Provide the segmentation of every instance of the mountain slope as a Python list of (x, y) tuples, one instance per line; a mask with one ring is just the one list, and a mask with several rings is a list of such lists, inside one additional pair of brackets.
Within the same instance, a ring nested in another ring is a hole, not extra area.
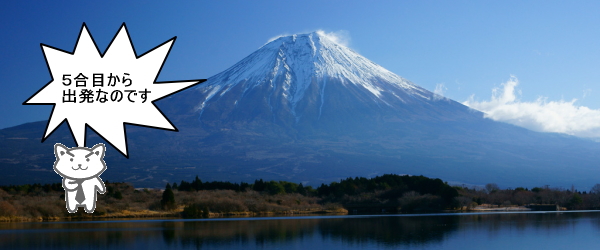
[[(480, 184), (495, 182), (503, 186), (563, 186), (590, 187), (597, 182), (600, 143), (557, 134), (539, 133), (483, 118), (483, 114), (454, 101), (436, 95), (392, 73), (345, 47), (334, 43), (317, 32), (278, 38), (262, 47), (230, 68), (208, 79), (205, 83), (156, 103), (181, 132), (176, 133), (132, 126), (126, 126), (131, 159), (127, 160), (112, 149), (108, 149), (106, 159), (108, 168), (102, 177), (111, 181), (127, 181), (139, 186), (164, 186), (164, 181), (173, 182), (198, 176), (204, 180), (251, 181), (258, 178), (296, 181), (314, 185), (352, 176), (371, 176), (389, 173), (423, 175), (461, 183)], [(38, 122), (0, 130), (0, 168), (8, 174), (0, 177), (0, 183), (56, 182), (59, 178), (52, 170), (52, 144), (58, 142), (74, 146), (64, 124), (43, 144), (38, 142), (46, 123)], [(91, 136), (88, 147), (102, 140)]]
[(263, 126), (267, 123), (281, 126), (288, 133), (319, 128), (331, 131), (332, 127), (346, 131), (351, 130), (356, 123), (365, 122), (371, 123), (371, 119), (411, 121), (418, 120), (452, 120), (479, 119), (482, 114), (453, 101), (436, 95), (400, 77), (343, 46), (334, 43), (318, 32), (307, 34), (279, 38), (269, 43), (228, 69), (208, 79), (206, 83), (162, 103), (160, 107), (180, 115), (197, 114), (196, 118), (204, 125), (216, 128), (236, 124), (242, 129), (246, 126)]

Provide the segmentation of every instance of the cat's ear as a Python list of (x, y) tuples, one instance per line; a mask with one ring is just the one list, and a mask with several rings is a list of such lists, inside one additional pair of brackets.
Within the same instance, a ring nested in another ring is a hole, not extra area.
[(94, 155), (101, 157), (99, 158), (101, 159), (103, 158), (105, 153), (105, 149), (106, 149), (104, 144), (102, 143), (98, 143), (100, 144), (97, 144), (91, 149)]
[(57, 159), (59, 159), (63, 157), (64, 155), (68, 154), (68, 148), (62, 144), (58, 143), (56, 143), (54, 148), (54, 152)]

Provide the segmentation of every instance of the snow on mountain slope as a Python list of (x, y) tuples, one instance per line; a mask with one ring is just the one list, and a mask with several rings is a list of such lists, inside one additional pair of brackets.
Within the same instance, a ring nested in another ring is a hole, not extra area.
[[(563, 135), (540, 133), (484, 118), (482, 113), (451, 100), (442, 98), (398, 76), (318, 33), (282, 37), (268, 43), (238, 63), (195, 88), (186, 90), (156, 103), (180, 131), (176, 133), (128, 125), (127, 132), (132, 159), (125, 159), (109, 147), (107, 157), (114, 171), (105, 174), (107, 179), (130, 182), (143, 187), (163, 187), (165, 182), (178, 182), (200, 175), (203, 180), (238, 181), (252, 182), (256, 179), (293, 181), (317, 185), (353, 176), (370, 176), (387, 173), (423, 175), (461, 183), (483, 184), (491, 182), (506, 186), (591, 186), (597, 183), (600, 144)], [(46, 148), (54, 143), (68, 143), (72, 138), (65, 123), (43, 144), (39, 144), (39, 133), (48, 122), (38, 122), (0, 130), (0, 183), (54, 182), (56, 175), (53, 171), (39, 171), (54, 159), (53, 151)], [(97, 136), (87, 139), (88, 146), (105, 141)], [(40, 152), (33, 156), (29, 152)]]
[(414, 98), (424, 101), (432, 100), (434, 94), (387, 70), (346, 47), (335, 43), (319, 32), (282, 37), (270, 42), (228, 69), (212, 77), (205, 83), (195, 89), (202, 93), (195, 110), (201, 114), (207, 106), (221, 98), (235, 88), (241, 89), (235, 99), (234, 104), (247, 95), (249, 91), (259, 87), (265, 87), (270, 96), (268, 98), (272, 109), (276, 99), (284, 99), (279, 101), (287, 105), (289, 111), (298, 119), (299, 114), (298, 106), (306, 97), (312, 83), (317, 85), (320, 102), (320, 110), (325, 102), (327, 84), (333, 79), (338, 83), (344, 86), (350, 85), (358, 87), (367, 93), (370, 100), (378, 105), (392, 106), (398, 102), (404, 103), (411, 102)]

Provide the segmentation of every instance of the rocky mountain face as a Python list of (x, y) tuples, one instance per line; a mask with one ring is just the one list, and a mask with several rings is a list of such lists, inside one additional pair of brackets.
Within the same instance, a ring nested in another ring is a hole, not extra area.
[[(109, 147), (106, 158), (108, 168), (102, 177), (111, 181), (128, 181), (137, 186), (164, 186), (164, 183), (190, 179), (197, 175), (204, 180), (250, 181), (257, 179), (288, 180), (313, 185), (353, 176), (371, 176), (389, 173), (420, 175), (440, 178), (457, 183), (478, 184), (494, 182), (507, 187), (546, 185), (569, 187), (573, 185), (587, 188), (597, 183), (600, 143), (557, 134), (539, 133), (483, 118), (483, 114), (454, 101), (434, 94), (368, 60), (350, 49), (335, 43), (319, 32), (277, 38), (228, 69), (208, 79), (205, 83), (156, 103), (180, 131), (176, 133), (132, 126), (126, 127), (131, 159), (126, 159)], [(46, 122), (38, 122), (0, 130), (0, 170), (7, 174), (0, 176), (0, 184), (61, 181), (52, 170), (54, 159), (52, 148), (56, 141), (73, 147), (73, 141), (64, 124), (44, 143), (39, 142)], [(90, 146), (102, 140), (88, 132)]]

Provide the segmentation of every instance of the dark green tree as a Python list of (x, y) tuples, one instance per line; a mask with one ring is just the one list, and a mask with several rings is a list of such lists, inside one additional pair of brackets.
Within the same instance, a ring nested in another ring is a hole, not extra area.
[(167, 183), (167, 184), (163, 193), (161, 201), (161, 206), (163, 210), (173, 210), (176, 206), (175, 201), (175, 197), (170, 184)]
[(264, 181), (261, 179), (259, 180), (255, 180), (255, 182), (253, 186), (253, 190), (258, 191), (256, 192), (261, 192), (265, 190), (266, 189), (266, 185)]
[(188, 182), (182, 180), (179, 185), (178, 188), (179, 191), (192, 191), (192, 185)]
[(198, 178), (200, 177), (196, 176), (194, 181), (191, 183), (192, 189), (198, 190), (197, 191), (205, 189), (203, 187), (203, 182)]
[(570, 209), (574, 209), (579, 206), (583, 203), (583, 200), (581, 196), (576, 193), (570, 198), (568, 205)]
[(306, 196), (307, 195), (307, 191), (304, 187), (302, 183), (300, 183), (297, 188), (297, 192), (302, 195)]
[(266, 190), (268, 190), (269, 194), (273, 195), (280, 194), (286, 194), (284, 186), (280, 183), (275, 181), (270, 181), (266, 183)]
[(280, 184), (284, 187), (285, 193), (297, 193), (298, 185), (298, 184), (290, 182), (284, 181), (279, 181)]

